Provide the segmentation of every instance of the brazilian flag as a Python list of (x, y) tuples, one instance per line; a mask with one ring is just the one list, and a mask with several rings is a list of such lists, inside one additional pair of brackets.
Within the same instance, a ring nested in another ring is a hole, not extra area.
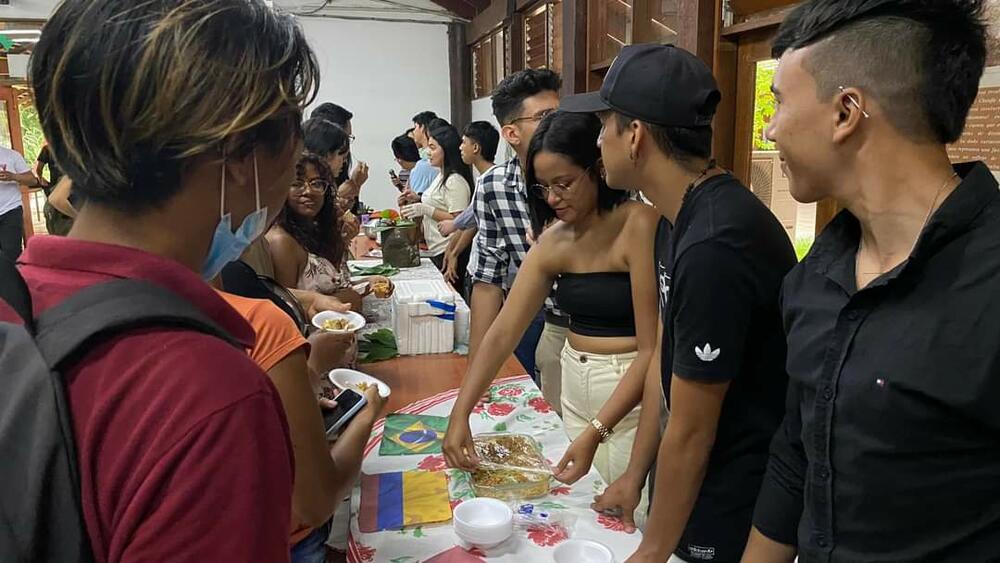
[(442, 452), (443, 439), (448, 426), (448, 418), (424, 415), (390, 414), (386, 418), (380, 450), (380, 455), (384, 456), (437, 454)]

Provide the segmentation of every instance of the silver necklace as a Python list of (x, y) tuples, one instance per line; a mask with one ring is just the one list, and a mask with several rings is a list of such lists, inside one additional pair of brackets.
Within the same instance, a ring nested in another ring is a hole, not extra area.
[[(938, 201), (945, 189), (952, 180), (959, 176), (957, 173), (953, 173), (945, 181), (938, 190), (921, 227), (909, 251), (908, 256), (912, 255), (923, 231), (926, 227), (937, 206)], [(860, 267), (861, 261), (861, 257), (864, 251), (865, 245), (864, 237), (862, 232), (856, 256), (856, 261), (855, 268), (856, 274), (865, 275), (883, 275), (887, 270), (882, 270), (862, 272)]]
[[(943, 182), (935, 195), (930, 207), (927, 211), (927, 215), (924, 219), (924, 223), (921, 226), (907, 256), (913, 255), (913, 251), (917, 248), (917, 244), (920, 240), (920, 236), (924, 231), (930, 221), (935, 209), (937, 208), (937, 203), (945, 189), (951, 181), (958, 177), (958, 173), (956, 171)], [(858, 245), (858, 252), (854, 259), (854, 270), (856, 275), (868, 276), (873, 274), (880, 276), (889, 270), (879, 270), (871, 272), (861, 272), (861, 255), (865, 250), (865, 239), (863, 231), (861, 237), (861, 241)], [(881, 267), (881, 260), (879, 264)]]

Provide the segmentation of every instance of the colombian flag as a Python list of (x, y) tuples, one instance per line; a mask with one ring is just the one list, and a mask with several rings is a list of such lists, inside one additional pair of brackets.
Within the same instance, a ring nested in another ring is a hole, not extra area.
[(452, 516), (450, 508), (447, 477), (444, 472), (408, 471), (370, 475), (361, 474), (361, 504), (359, 512), (359, 528), (362, 533), (369, 533), (386, 530), (397, 530), (407, 526), (448, 521)]

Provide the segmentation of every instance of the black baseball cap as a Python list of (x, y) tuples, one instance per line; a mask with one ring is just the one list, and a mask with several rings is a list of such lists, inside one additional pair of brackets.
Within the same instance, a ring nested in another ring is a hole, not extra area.
[(653, 124), (670, 127), (697, 127), (710, 126), (721, 97), (714, 76), (706, 64), (688, 51), (673, 46), (650, 43), (625, 46), (610, 67), (599, 92), (563, 97), (559, 110), (574, 113), (594, 113), (610, 110)]

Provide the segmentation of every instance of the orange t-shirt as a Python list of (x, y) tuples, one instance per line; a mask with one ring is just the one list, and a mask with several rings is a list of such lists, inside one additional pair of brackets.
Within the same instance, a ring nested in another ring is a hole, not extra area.
[(268, 371), (289, 355), (308, 344), (288, 315), (270, 301), (247, 298), (220, 291), (219, 293), (252, 327), (257, 335), (254, 346), (249, 352), (252, 360), (260, 366), (264, 371)]
[[(304, 338), (288, 315), (270, 301), (247, 298), (219, 291), (224, 300), (249, 322), (256, 334), (256, 340), (254, 346), (249, 352), (251, 359), (265, 371), (269, 370), (292, 353), (304, 347), (308, 347), (308, 341)], [(293, 513), (290, 544), (294, 545), (309, 535), (312, 529), (302, 524)]]

